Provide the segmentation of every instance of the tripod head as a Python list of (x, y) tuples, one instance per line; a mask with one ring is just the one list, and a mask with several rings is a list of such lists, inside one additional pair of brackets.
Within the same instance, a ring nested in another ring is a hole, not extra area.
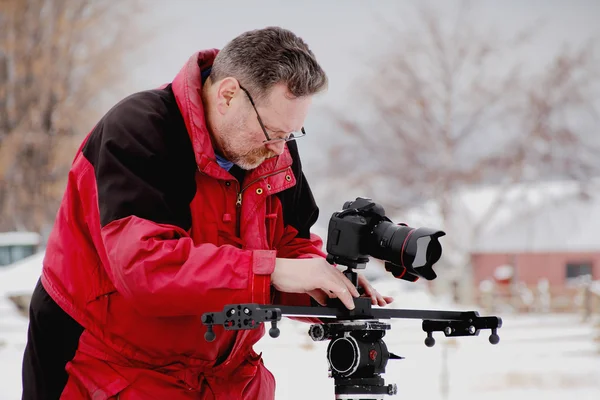
[[(251, 304), (236, 304), (226, 305), (221, 312), (211, 312), (203, 314), (202, 321), (208, 328), (204, 338), (209, 342), (215, 339), (214, 325), (222, 325), (225, 330), (255, 329), (263, 323), (270, 323), (269, 335), (275, 339), (281, 334), (277, 324), (283, 316), (308, 316), (321, 318), (322, 323), (311, 325), (308, 332), (313, 341), (329, 340), (327, 356), (331, 376), (334, 380), (336, 399), (381, 399), (385, 396), (397, 394), (397, 386), (393, 384), (386, 385), (382, 376), (390, 359), (403, 359), (389, 351), (383, 339), (391, 324), (380, 320), (401, 319), (422, 319), (422, 331), (426, 332), (425, 345), (431, 347), (435, 345), (434, 332), (442, 332), (447, 337), (478, 336), (481, 330), (490, 329), (489, 342), (494, 345), (500, 341), (496, 330), (502, 326), (502, 320), (496, 316), (482, 317), (475, 311), (450, 311), (372, 308), (370, 298), (354, 298), (355, 308), (349, 311), (338, 299), (329, 299), (326, 307), (320, 306), (307, 307)], [(330, 220), (327, 241), (328, 262), (348, 267), (344, 274), (358, 289), (358, 276), (356, 270), (365, 268), (370, 256), (385, 260), (385, 269), (397, 278), (414, 282), (421, 277), (430, 280), (437, 278), (432, 266), (441, 258), (441, 246), (438, 240), (445, 232), (428, 228), (411, 228), (404, 224), (394, 225), (385, 215), (384, 208), (368, 199), (358, 198), (354, 202), (345, 202), (343, 211), (334, 213)]]

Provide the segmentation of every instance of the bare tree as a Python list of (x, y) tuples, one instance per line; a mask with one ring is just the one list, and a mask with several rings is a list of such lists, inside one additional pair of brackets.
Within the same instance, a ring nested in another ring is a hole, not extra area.
[[(520, 62), (518, 55), (524, 53), (540, 28), (536, 25), (507, 39), (476, 29), (472, 21), (476, 20), (466, 3), (451, 26), (439, 14), (425, 9), (421, 10), (419, 28), (415, 31), (403, 31), (396, 25), (381, 24), (392, 44), (380, 58), (368, 60), (373, 72), (361, 78), (360, 92), (356, 93), (363, 118), (343, 111), (329, 110), (346, 137), (332, 147), (327, 170), (344, 185), (362, 189), (383, 203), (388, 214), (395, 215), (426, 200), (435, 202), (445, 226), (454, 212), (454, 195), (460, 190), (483, 183), (496, 183), (508, 188), (521, 182), (558, 177), (570, 177), (584, 180), (598, 173), (596, 133), (593, 129), (597, 121), (594, 105), (598, 99), (599, 67), (593, 56), (594, 43), (590, 42), (578, 49), (563, 48), (545, 68), (533, 68)], [(504, 191), (500, 190), (484, 218), (476, 222), (472, 232), (474, 236), (505, 200)], [(452, 246), (451, 236), (444, 241)], [(331, 185), (332, 190), (339, 191), (340, 187)], [(334, 191), (325, 196), (336, 197)]]
[(133, 28), (137, 5), (134, 1), (116, 2), (109, 0), (0, 0), (0, 230), (23, 229), (38, 231), (52, 222), (63, 191), (67, 171), (79, 142), (98, 116), (97, 103), (98, 97), (118, 83), (124, 55), (138, 36)]

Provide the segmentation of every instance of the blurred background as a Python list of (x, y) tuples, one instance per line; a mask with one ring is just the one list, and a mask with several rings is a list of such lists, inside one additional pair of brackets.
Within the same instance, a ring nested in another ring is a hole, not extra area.
[[(298, 141), (305, 171), (322, 211), (314, 232), (326, 237), (328, 218), (347, 201), (363, 195), (383, 205), (392, 221), (446, 230), (444, 253), (436, 268), (438, 280), (411, 284), (393, 279), (375, 259), (365, 270), (381, 293), (395, 296), (395, 308), (474, 310), (503, 317), (500, 345), (490, 346), (486, 337), (452, 339), (440, 338), (435, 348), (425, 348), (419, 321), (395, 321), (386, 338), (390, 350), (408, 358), (389, 362), (385, 380), (399, 385), (399, 396), (432, 399), (510, 398), (561, 399), (570, 394), (583, 399), (600, 399), (600, 130), (600, 2), (596, 0), (462, 1), (231, 1), (169, 0), (0, 0), (0, 400), (20, 398), (20, 364), (26, 337), (28, 299), (40, 274), (45, 242), (63, 193), (70, 164), (82, 139), (109, 108), (128, 94), (170, 82), (192, 53), (201, 49), (218, 48), (243, 31), (274, 25), (286, 27), (305, 39), (330, 77), (329, 92), (319, 95), (305, 124), (308, 135)], [(279, 339), (264, 338), (258, 346), (277, 380), (277, 399), (332, 398), (334, 381), (327, 378), (326, 343), (313, 343), (306, 334), (308, 325), (286, 320)]]

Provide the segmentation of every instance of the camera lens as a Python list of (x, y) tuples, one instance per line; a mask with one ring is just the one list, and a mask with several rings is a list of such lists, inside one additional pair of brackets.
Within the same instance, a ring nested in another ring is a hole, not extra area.
[(430, 280), (435, 279), (437, 275), (431, 267), (441, 258), (442, 249), (438, 239), (446, 234), (442, 231), (426, 228), (414, 228), (403, 225), (396, 225), (388, 221), (383, 221), (374, 227), (371, 236), (367, 239), (368, 253), (372, 256), (402, 267), (402, 274), (408, 271), (410, 276), (420, 276)]

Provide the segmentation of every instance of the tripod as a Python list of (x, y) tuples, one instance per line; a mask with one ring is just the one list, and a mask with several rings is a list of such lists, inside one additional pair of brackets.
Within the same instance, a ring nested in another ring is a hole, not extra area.
[[(393, 395), (397, 393), (397, 384), (386, 384), (382, 376), (389, 359), (403, 358), (389, 352), (383, 338), (392, 325), (379, 320), (400, 319), (422, 319), (422, 329), (426, 332), (425, 345), (431, 348), (435, 343), (432, 332), (443, 332), (446, 337), (477, 336), (482, 329), (491, 329), (489, 340), (491, 344), (496, 344), (500, 341), (496, 330), (502, 326), (502, 319), (494, 316), (482, 317), (475, 311), (451, 311), (396, 309), (372, 309), (370, 298), (355, 298), (355, 310), (349, 310), (337, 299), (331, 299), (326, 307), (317, 306), (311, 307), (248, 304), (234, 304), (225, 306), (222, 312), (212, 312), (203, 314), (202, 321), (208, 328), (204, 338), (209, 342), (215, 340), (214, 325), (222, 325), (225, 330), (255, 329), (262, 323), (270, 322), (269, 336), (276, 338), (281, 334), (277, 324), (283, 316), (306, 316), (319, 317), (324, 323), (311, 325), (308, 334), (315, 341), (330, 340), (327, 353), (331, 376), (334, 380), (336, 399), (355, 400), (367, 399), (372, 400), (376, 399), (383, 400), (385, 395)], [(344, 273), (356, 287), (358, 278), (351, 266)]]

